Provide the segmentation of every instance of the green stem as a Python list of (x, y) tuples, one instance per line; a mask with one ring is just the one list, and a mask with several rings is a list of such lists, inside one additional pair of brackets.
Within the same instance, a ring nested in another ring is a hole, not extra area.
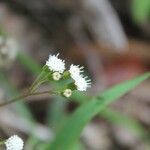
[(49, 94), (59, 94), (59, 92), (50, 91), (36, 92), (36, 90), (38, 87), (39, 86), (43, 83), (47, 81), (47, 79), (50, 74), (47, 74), (46, 69), (47, 69), (46, 67), (48, 66), (45, 66), (43, 67), (41, 72), (33, 83), (29, 88), (27, 92), (27, 93), (24, 94), (14, 98), (6, 102), (0, 104), (0, 107), (8, 105), (15, 102), (23, 99), (33, 95)]
[(29, 93), (31, 93), (35, 92), (38, 87), (47, 80), (43, 80), (41, 81), (40, 81), (36, 83), (29, 88)]
[(35, 87), (35, 85), (36, 87), (39, 81), (40, 81), (42, 76), (43, 76), (43, 71), (42, 71), (33, 83), (29, 89), (29, 91), (30, 93), (34, 91)]
[(29, 93), (30, 92), (27, 93), (14, 98), (6, 102), (0, 104), (0, 107), (2, 107), (10, 104), (21, 100), (30, 96), (35, 95), (49, 94), (59, 94), (57, 92), (51, 91), (45, 91), (41, 92)]
[(47, 81), (47, 79), (48, 75), (44, 76), (45, 72), (42, 71), (35, 81), (33, 83), (29, 89), (29, 92), (32, 93), (38, 88), (38, 86)]

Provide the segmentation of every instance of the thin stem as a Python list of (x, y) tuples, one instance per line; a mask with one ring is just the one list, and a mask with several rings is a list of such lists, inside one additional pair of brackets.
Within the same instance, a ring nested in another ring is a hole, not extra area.
[(29, 92), (32, 92), (35, 87), (38, 83), (40, 79), (43, 72), (40, 73), (40, 74), (33, 83), (29, 89)]
[(35, 95), (49, 94), (58, 94), (56, 92), (50, 91), (42, 91), (42, 92), (28, 93), (21, 95), (10, 100), (6, 102), (0, 104), (0, 108), (1, 107), (8, 105), (17, 101), (19, 101), (30, 96)]
[(38, 86), (47, 81), (48, 80), (44, 79), (40, 81), (35, 84), (30, 88), (29, 89), (29, 93), (32, 93), (36, 91), (34, 90), (36, 90)]
[[(47, 77), (46, 75), (43, 79), (39, 79), (41, 78), (41, 76), (40, 74), (38, 78), (37, 76), (37, 78), (34, 83), (33, 83), (29, 89), (29, 90), (30, 93), (34, 92), (39, 85), (47, 81), (48, 74)], [(42, 72), (41, 73), (42, 75)]]

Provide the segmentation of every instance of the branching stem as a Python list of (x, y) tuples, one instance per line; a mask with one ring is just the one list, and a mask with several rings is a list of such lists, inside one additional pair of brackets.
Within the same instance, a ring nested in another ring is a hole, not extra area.
[(38, 92), (32, 93), (28, 92), (24, 94), (14, 98), (6, 102), (0, 104), (0, 107), (2, 107), (10, 104), (21, 100), (30, 96), (35, 95), (49, 94), (58, 94), (56, 92), (52, 91), (41, 91), (43, 92)]

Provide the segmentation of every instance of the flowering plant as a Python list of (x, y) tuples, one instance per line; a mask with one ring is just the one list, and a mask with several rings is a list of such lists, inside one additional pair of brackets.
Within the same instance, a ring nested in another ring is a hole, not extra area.
[[(88, 77), (84, 75), (84, 67), (77, 65), (71, 64), (70, 69), (66, 69), (65, 61), (59, 58), (59, 54), (55, 55), (50, 55), (46, 63), (41, 70), (41, 73), (37, 77), (33, 83), (28, 89), (27, 92), (8, 101), (0, 104), (0, 107), (19, 101), (26, 97), (31, 96), (43, 94), (49, 94), (58, 95), (69, 99), (74, 91), (85, 92), (91, 85), (91, 81)], [(73, 113), (66, 122), (63, 127), (53, 140), (53, 141), (46, 143), (42, 149), (43, 150), (70, 150), (80, 136), (82, 130), (87, 123), (97, 114), (103, 110), (106, 106), (112, 102), (132, 89), (140, 83), (146, 79), (150, 77), (150, 73), (147, 73), (143, 75), (118, 85), (109, 90), (106, 91), (100, 95), (92, 97), (88, 96), (84, 93), (81, 99), (88, 100), (81, 105)], [(14, 135), (7, 139), (0, 142), (0, 146), (5, 144), (7, 150), (23, 150), (24, 141), (18, 136)], [(39, 92), (38, 89), (42, 84), (52, 82), (58, 83), (65, 80), (65, 84), (61, 85), (57, 88), (52, 88), (45, 91)]]
[[(63, 96), (67, 98), (68, 98), (72, 95), (72, 91), (76, 90), (81, 91), (86, 91), (89, 86), (90, 88), (91, 82), (91, 80), (86, 76), (85, 78), (83, 74), (80, 73), (83, 73), (83, 67), (81, 67), (78, 65), (71, 65), (69, 70), (66, 70), (65, 65), (65, 61), (59, 58), (58, 59), (59, 54), (55, 55), (49, 55), (49, 59), (46, 61), (46, 65), (43, 67), (41, 72), (26, 93), (11, 100), (0, 104), (0, 106), (8, 105), (9, 104), (20, 100), (29, 96), (34, 95), (46, 94), (46, 93), (50, 94), (54, 94)], [(41, 92), (36, 92), (37, 88), (42, 84), (49, 81), (58, 81), (60, 80), (69, 80), (65, 86), (63, 88), (55, 90), (49, 90)]]

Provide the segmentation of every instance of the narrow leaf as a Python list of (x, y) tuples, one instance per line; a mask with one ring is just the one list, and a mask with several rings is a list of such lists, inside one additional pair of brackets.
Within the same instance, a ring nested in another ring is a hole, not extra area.
[(150, 73), (147, 73), (143, 75), (136, 78), (132, 80), (127, 81), (116, 86), (107, 91), (106, 91), (100, 96), (98, 96), (94, 98), (90, 101), (80, 106), (70, 117), (67, 121), (66, 123), (57, 135), (53, 142), (45, 149), (48, 150), (70, 150), (72, 147), (76, 142), (80, 136), (81, 133), (83, 129), (90, 120), (96, 115), (103, 110), (106, 106), (122, 96), (131, 90), (143, 81), (150, 77)]

